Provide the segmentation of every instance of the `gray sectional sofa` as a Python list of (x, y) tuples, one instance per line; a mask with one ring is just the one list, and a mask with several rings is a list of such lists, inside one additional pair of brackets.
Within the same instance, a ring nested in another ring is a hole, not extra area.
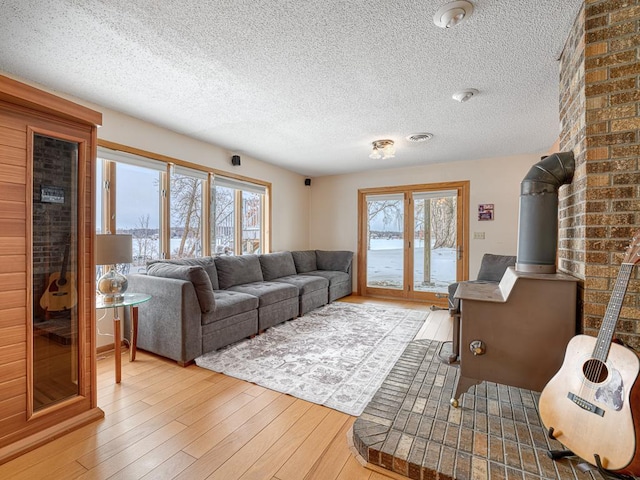
[(309, 250), (255, 255), (203, 257), (198, 258), (154, 261), (148, 265), (146, 274), (132, 274), (128, 276), (128, 291), (152, 294), (152, 300), (139, 306), (137, 347), (174, 360), (183, 365), (187, 365), (200, 355), (262, 332), (268, 328), (296, 317), (352, 293), (352, 264), (353, 252)]

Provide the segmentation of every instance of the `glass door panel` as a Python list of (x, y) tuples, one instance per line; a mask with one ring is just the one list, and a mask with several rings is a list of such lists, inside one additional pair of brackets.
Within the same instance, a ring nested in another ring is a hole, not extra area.
[(377, 195), (367, 195), (366, 200), (367, 229), (366, 250), (366, 287), (403, 291), (405, 287), (404, 282), (404, 266), (405, 260), (404, 251), (404, 194)]
[(465, 255), (468, 245), (468, 204), (469, 182), (463, 181), (364, 189), (359, 191), (359, 203), (358, 290), (362, 295), (397, 297), (430, 302), (436, 305), (445, 305), (448, 293), (448, 285), (467, 278), (468, 261)]
[(457, 270), (457, 191), (434, 191), (432, 192), (413, 192), (413, 269), (412, 282), (414, 291), (421, 292), (446, 293), (449, 284), (456, 282)]
[(33, 142), (33, 268), (33, 364), (33, 410), (37, 411), (56, 403), (79, 394), (78, 317), (78, 166), (79, 143), (34, 133)]

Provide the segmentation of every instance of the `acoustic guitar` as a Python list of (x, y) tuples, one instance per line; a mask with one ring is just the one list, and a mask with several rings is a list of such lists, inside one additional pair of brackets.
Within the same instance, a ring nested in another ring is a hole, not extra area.
[(640, 383), (638, 377), (640, 370), (640, 359), (633, 351), (612, 341), (625, 294), (634, 265), (640, 261), (640, 232), (637, 232), (625, 255), (597, 338), (585, 335), (577, 335), (569, 342), (561, 368), (545, 387), (540, 395), (539, 406), (541, 419), (552, 435), (576, 455), (589, 462), (610, 471), (622, 474), (638, 475), (640, 471)]
[(75, 276), (67, 271), (67, 267), (69, 259), (70, 244), (67, 242), (60, 271), (52, 273), (49, 277), (48, 281), (48, 285), (40, 300), (40, 305), (45, 311), (54, 312), (68, 310), (75, 306), (77, 302), (77, 293), (75, 285)]

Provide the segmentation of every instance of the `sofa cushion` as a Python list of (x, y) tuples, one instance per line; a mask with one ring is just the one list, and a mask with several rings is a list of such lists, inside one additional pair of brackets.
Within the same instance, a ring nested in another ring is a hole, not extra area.
[(161, 260), (149, 262), (148, 266), (155, 263), (170, 263), (179, 265), (202, 266), (210, 279), (213, 290), (218, 290), (219, 288), (217, 272), (215, 262), (213, 257), (209, 256), (207, 257), (185, 258)]
[(340, 271), (330, 270), (317, 270), (312, 272), (307, 272), (306, 275), (319, 276), (324, 278), (329, 281), (329, 286), (335, 285), (339, 283), (348, 282), (351, 280), (349, 274)]
[(291, 252), (294, 262), (297, 273), (304, 273), (312, 271), (317, 270), (316, 255), (315, 250), (309, 250), (305, 251), (295, 251)]
[(209, 276), (202, 266), (182, 265), (162, 261), (148, 265), (147, 270), (147, 275), (159, 277), (179, 279), (191, 282), (194, 287), (200, 308), (202, 313), (207, 313), (215, 310), (215, 302), (212, 285)]
[(326, 290), (329, 286), (329, 280), (321, 276), (305, 275), (290, 275), (274, 279), (274, 282), (278, 282), (290, 284), (296, 286), (299, 291), (299, 295), (304, 295), (319, 290)]
[(215, 262), (218, 275), (219, 289), (227, 289), (233, 286), (249, 283), (263, 281), (263, 276), (260, 262), (257, 255), (243, 255), (241, 256), (221, 256), (215, 257)]
[(230, 290), (256, 296), (259, 300), (259, 307), (263, 307), (287, 300), (291, 298), (298, 297), (298, 288), (295, 286), (290, 284), (274, 282), (254, 282), (245, 284), (237, 285), (230, 287)]
[(203, 316), (203, 325), (215, 321), (219, 321), (229, 317), (234, 316), (252, 310), (257, 309), (259, 301), (257, 297), (243, 293), (226, 290), (215, 290), (214, 294), (216, 305), (214, 314), (211, 319), (210, 316)]
[(296, 269), (291, 252), (287, 251), (283, 252), (272, 253), (259, 255), (259, 259), (261, 266), (264, 281), (270, 281), (277, 278), (296, 274)]
[(348, 273), (351, 267), (353, 252), (349, 251), (328, 251), (316, 250), (316, 254), (317, 270), (327, 270), (338, 271)]
[(500, 282), (507, 268), (511, 266), (515, 266), (516, 260), (516, 256), (498, 255), (488, 253), (483, 255), (480, 269), (478, 273), (477, 280)]

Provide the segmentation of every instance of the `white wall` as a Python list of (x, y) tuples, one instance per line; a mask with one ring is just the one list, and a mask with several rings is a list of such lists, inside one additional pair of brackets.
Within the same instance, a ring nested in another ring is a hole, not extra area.
[[(455, 162), (446, 164), (433, 164), (420, 167), (402, 168), (314, 178), (311, 187), (310, 217), (309, 227), (310, 249), (341, 249), (357, 251), (357, 213), (358, 189), (388, 186), (422, 184), (470, 180), (470, 215), (469, 278), (474, 279), (479, 269), (482, 255), (488, 253), (516, 255), (520, 183), (533, 164), (540, 160), (540, 155), (522, 155), (508, 157)], [(494, 221), (477, 221), (477, 204), (493, 203), (495, 207)], [(485, 240), (473, 240), (473, 232), (485, 232)], [(354, 292), (357, 269), (356, 264), (354, 271)]]

